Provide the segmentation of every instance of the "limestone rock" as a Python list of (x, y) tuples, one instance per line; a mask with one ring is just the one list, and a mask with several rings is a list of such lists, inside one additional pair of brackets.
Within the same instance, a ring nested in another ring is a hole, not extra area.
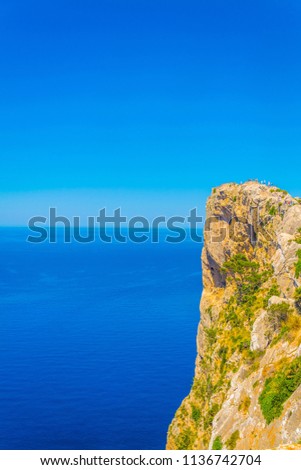
[[(301, 439), (301, 316), (295, 309), (294, 296), (301, 279), (296, 277), (297, 251), (301, 249), (297, 235), (301, 225), (301, 206), (298, 199), (277, 188), (251, 181), (240, 185), (234, 183), (226, 184), (214, 189), (207, 202), (207, 218), (204, 233), (204, 246), (202, 254), (203, 284), (204, 288), (200, 307), (201, 315), (197, 339), (197, 353), (194, 382), (189, 395), (183, 400), (168, 430), (167, 449), (210, 449), (222, 446), (228, 449), (274, 449), (280, 446), (295, 446)], [(281, 389), (282, 402), (277, 410), (269, 409), (269, 403), (264, 401), (267, 378), (274, 383), (275, 391), (286, 373), (292, 382), (286, 390), (286, 381)], [(286, 322), (281, 318), (279, 329), (270, 334), (268, 312), (272, 305), (287, 303), (290, 307)]]
[(264, 351), (270, 342), (266, 334), (268, 327), (267, 310), (261, 310), (258, 315), (253, 325), (251, 333), (251, 342), (250, 349), (253, 351)]

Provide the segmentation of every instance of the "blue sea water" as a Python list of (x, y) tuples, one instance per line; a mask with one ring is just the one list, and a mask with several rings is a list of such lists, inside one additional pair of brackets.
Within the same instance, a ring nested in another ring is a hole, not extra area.
[(56, 243), (30, 244), (26, 242), (28, 230), (3, 228), (0, 232), (0, 326), (1, 330), (0, 353), (0, 449), (164, 449), (168, 426), (178, 406), (190, 389), (194, 371), (196, 333), (199, 316), (199, 299), (201, 294), (200, 245), (189, 240), (179, 244), (150, 244), (116, 243), (70, 244)]

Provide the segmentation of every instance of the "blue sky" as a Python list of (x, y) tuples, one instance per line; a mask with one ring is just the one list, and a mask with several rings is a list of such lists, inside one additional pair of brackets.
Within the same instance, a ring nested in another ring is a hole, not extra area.
[(211, 187), (229, 181), (239, 181), (251, 178), (267, 179), (295, 194), (301, 194), (299, 170), (301, 145), (301, 27), (301, 5), (299, 0), (273, 1), (175, 0), (87, 0), (17, 1), (11, 0), (0, 3), (1, 74), (0, 161), (1, 224), (22, 224), (26, 214), (43, 210), (54, 203), (70, 211), (84, 200), (87, 213), (99, 202), (114, 196), (117, 204), (131, 206), (133, 211), (143, 208), (145, 213), (160, 211), (162, 205), (175, 214), (189, 206), (202, 205)]

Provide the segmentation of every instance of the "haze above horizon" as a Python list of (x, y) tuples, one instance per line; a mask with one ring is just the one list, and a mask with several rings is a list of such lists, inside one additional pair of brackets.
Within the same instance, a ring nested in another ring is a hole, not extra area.
[(174, 215), (196, 206), (204, 207), (204, 202), (212, 187), (230, 181), (240, 182), (252, 178), (269, 181), (295, 195), (301, 192), (299, 172), (300, 163), (301, 135), (301, 67), (299, 59), (301, 42), (301, 6), (299, 1), (206, 1), (201, 0), (167, 1), (104, 0), (39, 2), (35, 0), (24, 2), (13, 0), (0, 6), (1, 65), (0, 162), (0, 225), (15, 225), (24, 223), (25, 215), (38, 215), (39, 211), (52, 205), (54, 201), (68, 212), (73, 212), (82, 203), (92, 216), (96, 203), (101, 207), (105, 199), (116, 206), (124, 204), (132, 214), (142, 207), (146, 216), (158, 213), (161, 209)]

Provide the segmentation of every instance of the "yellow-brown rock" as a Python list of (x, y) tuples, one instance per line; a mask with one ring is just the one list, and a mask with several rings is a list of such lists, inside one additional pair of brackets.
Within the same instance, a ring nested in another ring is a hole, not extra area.
[(190, 394), (184, 399), (168, 430), (167, 449), (273, 449), (283, 446), (298, 447), (301, 441), (301, 317), (297, 299), (298, 292), (301, 298), (301, 206), (299, 201), (280, 189), (251, 181), (242, 185), (226, 184), (214, 189), (207, 203), (207, 216), (202, 262), (204, 288), (201, 301), (201, 318), (197, 338), (197, 355), (194, 381)]

